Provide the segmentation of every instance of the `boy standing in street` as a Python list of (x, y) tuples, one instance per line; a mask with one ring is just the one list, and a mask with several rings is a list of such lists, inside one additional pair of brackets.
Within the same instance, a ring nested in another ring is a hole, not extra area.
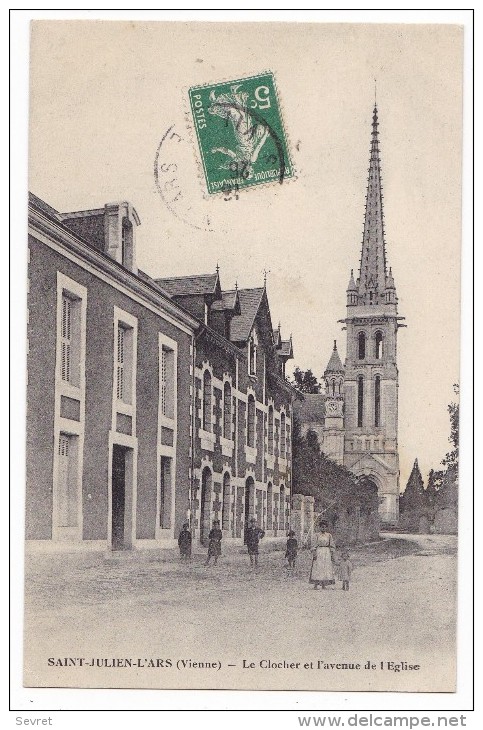
[(259, 544), (260, 539), (264, 537), (265, 533), (262, 529), (258, 527), (255, 518), (251, 518), (246, 533), (246, 542), (251, 566), (257, 568), (258, 566)]

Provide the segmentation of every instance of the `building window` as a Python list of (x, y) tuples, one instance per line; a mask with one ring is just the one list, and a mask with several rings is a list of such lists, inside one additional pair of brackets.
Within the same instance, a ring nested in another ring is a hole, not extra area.
[(375, 357), (376, 359), (380, 359), (382, 358), (383, 350), (383, 336), (381, 332), (376, 332), (375, 339)]
[(71, 340), (72, 330), (71, 326), (72, 322), (72, 303), (70, 299), (63, 294), (62, 299), (61, 339), (61, 379), (66, 382), (70, 382), (71, 378)]
[[(133, 381), (134, 377), (135, 360), (134, 347), (134, 332), (132, 324), (127, 324), (126, 322), (116, 318), (115, 323), (115, 390), (117, 401), (127, 404), (133, 404), (134, 390), (134, 385)], [(126, 315), (130, 322), (135, 320), (130, 315)]]
[(249, 340), (248, 347), (249, 371), (249, 375), (256, 375), (257, 363), (257, 337), (255, 331)]
[(117, 332), (117, 377), (116, 384), (117, 382), (116, 391), (118, 400), (124, 400), (125, 394), (124, 359), (125, 361), (125, 332), (124, 327), (119, 324)]
[(64, 291), (62, 295), (60, 331), (60, 345), (61, 349), (60, 358), (61, 361), (60, 366), (61, 380), (74, 386), (80, 386), (80, 347), (81, 341), (80, 318), (80, 300), (71, 296)]
[(365, 333), (361, 332), (360, 332), (358, 336), (358, 358), (361, 360), (365, 359), (366, 343), (366, 338)]
[(381, 383), (380, 376), (376, 376), (375, 381), (375, 398), (374, 402), (375, 410), (375, 426), (378, 427), (380, 426), (380, 397)]
[(274, 450), (274, 413), (273, 406), (269, 406), (268, 413), (268, 453), (273, 456)]
[(203, 430), (206, 431), (211, 431), (212, 425), (212, 381), (210, 372), (206, 369), (203, 376)]
[(363, 410), (364, 402), (363, 404), (364, 396), (364, 384), (363, 377), (359, 375), (358, 380), (358, 427), (362, 427), (363, 423)]
[(283, 460), (286, 456), (286, 418), (284, 413), (282, 412), (280, 422), (280, 455)]
[(232, 402), (231, 387), (229, 382), (225, 382), (224, 386), (223, 403), (223, 430), (224, 438), (231, 440), (232, 438)]
[(247, 410), (247, 444), (250, 448), (255, 446), (255, 431), (256, 411), (255, 400), (253, 395), (249, 395), (248, 399)]
[(160, 465), (160, 503), (159, 524), (162, 529), (169, 529), (171, 526), (171, 504), (172, 482), (172, 458), (163, 456), (162, 455)]
[(222, 530), (229, 530), (230, 518), (230, 495), (231, 489), (230, 480), (230, 476), (228, 472), (225, 472), (223, 480), (223, 492), (222, 515)]
[(174, 351), (162, 344), (160, 352), (160, 402), (161, 414), (167, 418), (174, 419)]

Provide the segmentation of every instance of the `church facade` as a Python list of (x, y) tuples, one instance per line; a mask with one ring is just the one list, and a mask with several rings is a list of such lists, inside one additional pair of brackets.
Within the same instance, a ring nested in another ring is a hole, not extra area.
[(383, 523), (397, 524), (399, 511), (398, 401), (397, 336), (403, 317), (398, 316), (396, 290), (392, 270), (387, 264), (385, 240), (377, 106), (374, 106), (364, 228), (358, 277), (351, 271), (347, 293), (346, 319), (341, 320), (347, 335), (347, 343), (345, 365), (341, 361), (336, 342), (324, 373), (325, 393), (305, 395), (304, 402), (296, 405), (303, 432), (312, 429), (317, 433), (322, 451), (330, 458), (346, 467), (358, 477), (371, 481), (377, 487), (380, 501), (380, 516)]

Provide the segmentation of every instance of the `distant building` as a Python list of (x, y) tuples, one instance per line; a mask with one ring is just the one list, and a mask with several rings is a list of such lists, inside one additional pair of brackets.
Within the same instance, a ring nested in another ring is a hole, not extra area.
[(347, 334), (347, 348), (345, 366), (338, 355), (336, 342), (324, 375), (325, 393), (304, 396), (304, 402), (296, 405), (303, 430), (314, 429), (318, 435), (322, 450), (328, 456), (349, 469), (357, 476), (364, 476), (377, 486), (380, 500), (380, 515), (383, 522), (394, 524), (398, 519), (399, 481), (398, 430), (398, 403), (397, 332), (403, 318), (398, 316), (396, 291), (391, 268), (387, 268), (379, 147), (377, 106), (373, 114), (371, 148), (365, 211), (365, 218), (359, 275), (355, 281), (352, 270), (347, 291), (347, 315), (343, 321)]
[(94, 210), (60, 213), (32, 194), (29, 202), (27, 448), (26, 535), (31, 544), (58, 544), (118, 550), (147, 546), (173, 545), (183, 522), (189, 518), (196, 540), (203, 540), (214, 517), (222, 519), (225, 536), (242, 540), (247, 517), (254, 514), (273, 536), (288, 526), (291, 483), (292, 388), (284, 380), (284, 364), (292, 354), (291, 341), (281, 341), (280, 330), (273, 331), (265, 288), (222, 293), (218, 274), (156, 281), (136, 267), (136, 229), (141, 220), (129, 202), (115, 203)]

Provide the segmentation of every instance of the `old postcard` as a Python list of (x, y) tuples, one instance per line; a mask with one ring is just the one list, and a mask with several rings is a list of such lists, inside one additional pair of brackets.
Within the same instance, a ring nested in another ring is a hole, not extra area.
[(34, 21), (31, 26), (28, 239), (28, 357), (24, 680), (26, 687), (143, 688), (455, 692), (456, 672), (462, 101), (463, 29), (456, 25), (60, 21)]

